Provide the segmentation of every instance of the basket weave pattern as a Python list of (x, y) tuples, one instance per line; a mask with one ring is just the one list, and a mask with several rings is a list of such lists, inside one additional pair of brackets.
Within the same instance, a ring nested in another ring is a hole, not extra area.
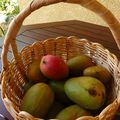
[[(98, 116), (94, 117), (90, 116), (85, 116), (77, 119), (80, 120), (112, 120), (112, 119), (116, 112), (119, 106), (120, 102), (120, 96), (119, 92), (120, 88), (120, 71), (119, 62), (115, 55), (111, 53), (100, 44), (91, 42), (85, 39), (80, 39), (73, 36), (69, 37), (64, 37), (52, 38), (50, 39), (37, 42), (29, 46), (24, 47), (20, 53), (18, 52), (17, 47), (15, 41), (16, 36), (19, 30), (24, 19), (25, 18), (33, 11), (45, 5), (47, 5), (53, 3), (60, 2), (63, 0), (35, 0), (11, 22), (10, 26), (6, 35), (2, 52), (2, 63), (4, 70), (3, 68), (2, 77), (2, 96), (4, 103), (6, 107), (13, 117), (17, 120), (40, 120), (40, 118), (35, 118), (28, 113), (26, 112), (20, 111), (21, 99), (22, 101), (24, 91), (23, 90), (23, 86), (25, 85), (26, 81), (26, 76), (28, 68), (28, 65), (33, 61), (39, 59), (43, 56), (47, 54), (57, 55), (60, 56), (66, 61), (69, 59), (82, 53), (83, 54), (90, 56), (96, 63), (101, 65), (109, 70), (113, 76), (113, 81), (111, 81), (110, 86), (110, 91), (108, 95), (110, 100), (111, 100), (111, 104), (106, 107)], [(64, 0), (64, 2), (67, 2), (80, 4), (89, 9), (100, 15), (108, 24), (112, 32), (116, 42), (119, 48), (120, 44), (120, 24), (112, 14), (110, 11), (109, 11), (95, 0), (82, 0)], [(12, 61), (8, 62), (7, 57), (7, 53), (9, 46), (10, 45), (11, 45), (13, 54), (14, 55)], [(16, 26), (16, 30), (14, 33), (13, 30)]]

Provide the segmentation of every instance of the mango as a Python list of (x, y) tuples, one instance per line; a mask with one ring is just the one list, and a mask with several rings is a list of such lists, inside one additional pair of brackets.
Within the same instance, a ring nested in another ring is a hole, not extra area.
[(33, 61), (30, 65), (29, 63), (27, 74), (28, 79), (33, 81), (36, 82), (46, 82), (46, 79), (43, 75), (40, 70), (40, 66), (39, 68), (40, 64), (40, 60), (36, 60), (38, 61)]
[(45, 120), (48, 119), (46, 120), (56, 118), (57, 114), (63, 109), (64, 109), (64, 105), (56, 101), (55, 101), (50, 108), (48, 112), (45, 116)]
[(101, 66), (97, 66), (99, 65), (95, 66), (92, 66), (87, 68), (83, 71), (83, 75), (86, 76), (91, 76), (96, 78), (100, 80), (101, 82), (106, 83), (112, 78), (112, 76), (109, 71), (105, 68)]
[(25, 84), (24, 89), (24, 93), (26, 93), (30, 87), (31, 88), (35, 83), (32, 81), (27, 81), (29, 82)]
[(43, 74), (45, 76), (50, 79), (55, 80), (63, 80), (68, 77), (69, 73), (69, 69), (68, 68), (67, 63), (65, 63), (63, 59), (61, 57), (53, 55), (46, 55), (44, 56), (43, 56), (40, 63), (40, 67), (41, 71)]
[(56, 100), (65, 105), (66, 106), (73, 104), (73, 102), (69, 99), (64, 90), (64, 85), (65, 81), (58, 81), (50, 80), (49, 83), (49, 85), (52, 89), (54, 91)]
[(72, 105), (63, 109), (62, 112), (61, 110), (59, 114), (58, 112), (58, 116), (57, 114), (56, 119), (61, 120), (75, 120), (80, 117), (82, 116), (86, 116), (91, 114), (86, 110), (79, 106), (75, 104), (73, 105)]
[(80, 55), (75, 57), (74, 57), (70, 59), (69, 59), (67, 63), (69, 68), (70, 76), (74, 76), (73, 77), (82, 75), (84, 69), (90, 66), (96, 65), (95, 64), (89, 56), (84, 55)]
[(54, 99), (54, 94), (50, 87), (47, 84), (43, 83), (37, 83), (31, 87), (25, 94), (22, 101), (21, 105), (20, 109), (21, 107), (21, 111), (25, 111), (29, 113), (35, 117), (41, 118), (45, 116), (47, 113), (49, 109), (53, 103)]
[(98, 109), (104, 104), (106, 96), (106, 89), (103, 83), (101, 82), (97, 79), (92, 77), (87, 76), (83, 76), (81, 77), (77, 77), (71, 78), (67, 80), (64, 86), (65, 92), (70, 99), (77, 104), (83, 107), (84, 108), (91, 110), (96, 110)]

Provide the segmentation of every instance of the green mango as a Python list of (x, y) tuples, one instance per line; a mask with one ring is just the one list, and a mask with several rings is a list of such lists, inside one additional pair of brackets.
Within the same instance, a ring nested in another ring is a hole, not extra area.
[(68, 60), (67, 63), (69, 68), (70, 76), (73, 76), (74, 77), (82, 75), (84, 69), (90, 66), (96, 65), (95, 64), (89, 56), (84, 55), (80, 55), (75, 57), (74, 57)]
[(29, 81), (29, 82), (25, 84), (24, 89), (24, 93), (26, 93), (30, 87), (31, 88), (35, 83), (33, 81)]
[(45, 116), (45, 120), (48, 119), (54, 119), (59, 112), (63, 109), (64, 109), (64, 105), (60, 103), (55, 101), (50, 108), (48, 112)]
[(54, 99), (54, 94), (50, 87), (47, 84), (43, 83), (38, 83), (34, 85), (25, 93), (25, 94), (22, 101), (21, 106), (21, 111), (25, 111), (29, 113), (35, 117), (41, 118), (45, 116), (45, 114), (46, 114), (53, 103)]
[(83, 76), (81, 77), (77, 77), (71, 78), (67, 80), (64, 86), (65, 90), (65, 92), (69, 98), (77, 104), (83, 107), (84, 108), (91, 110), (96, 110), (100, 108), (104, 103), (106, 98), (106, 89), (103, 83), (97, 79), (92, 77), (87, 76)]
[(90, 115), (90, 112), (89, 112), (81, 107), (75, 104), (76, 105), (72, 105), (65, 108), (61, 111), (60, 111), (56, 117), (56, 119), (61, 120), (76, 120), (78, 118), (82, 116), (85, 116)]
[(98, 66), (93, 66), (86, 68), (83, 72), (84, 77), (85, 76), (89, 76), (94, 77), (98, 79), (103, 83), (107, 83), (112, 77), (112, 76), (109, 71), (105, 68), (101, 66), (96, 65)]
[(64, 85), (65, 81), (58, 81), (50, 80), (49, 83), (49, 85), (52, 89), (54, 91), (56, 100), (63, 104), (67, 106), (73, 104), (73, 102), (69, 99), (64, 90)]

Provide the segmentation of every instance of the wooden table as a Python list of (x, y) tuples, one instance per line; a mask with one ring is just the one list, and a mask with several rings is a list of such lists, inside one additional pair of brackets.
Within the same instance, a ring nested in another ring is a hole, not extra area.
[[(79, 21), (75, 20), (70, 20), (72, 21), (66, 21), (50, 23), (39, 24), (31, 25), (22, 26), (20, 32), (18, 33), (17, 40), (17, 44), (19, 51), (24, 47), (24, 46), (29, 45), (36, 41), (40, 40), (44, 40), (44, 39), (56, 37), (61, 36), (76, 36), (80, 38), (85, 38), (91, 41), (100, 43), (106, 48), (113, 53), (120, 59), (120, 56), (119, 51), (112, 35), (109, 29), (109, 28), (93, 24)], [(11, 120), (12, 120), (12, 116), (11, 118), (9, 114), (5, 109), (4, 106), (1, 100), (0, 101), (0, 113), (1, 113), (6, 116)], [(2, 41), (0, 41), (0, 52), (1, 54), (2, 46)], [(8, 58), (11, 59), (11, 55), (12, 55), (10, 51), (9, 50)], [(1, 63), (0, 65), (0, 71), (1, 69)]]

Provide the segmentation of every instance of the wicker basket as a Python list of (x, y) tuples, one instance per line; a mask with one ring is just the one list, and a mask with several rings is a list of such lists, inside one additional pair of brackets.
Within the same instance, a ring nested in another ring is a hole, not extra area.
[[(79, 4), (91, 10), (103, 18), (107, 24), (108, 24), (111, 31), (119, 48), (120, 48), (120, 24), (116, 19), (113, 14), (98, 2), (95, 0), (35, 0), (31, 2), (29, 6), (28, 6), (12, 21), (6, 34), (2, 51), (2, 65), (3, 69), (2, 74), (2, 98), (7, 109), (16, 120), (42, 120), (39, 118), (34, 118), (33, 116), (26, 112), (22, 111), (19, 109), (23, 95), (23, 86), (25, 85), (26, 81), (25, 81), (28, 64), (32, 62), (35, 59), (41, 58), (43, 55), (48, 54), (58, 55), (62, 57), (66, 61), (74, 56), (78, 55), (82, 53), (87, 55), (91, 57), (96, 63), (101, 65), (108, 69), (111, 73), (113, 75), (114, 79), (111, 84), (111, 91), (109, 95), (111, 99), (112, 102), (107, 107), (102, 110), (100, 114), (95, 117), (90, 116), (86, 116), (78, 118), (77, 120), (112, 120), (117, 111), (120, 104), (120, 93), (119, 95), (120, 87), (120, 67), (119, 62), (115, 55), (111, 53), (101, 45), (98, 43), (94, 43), (89, 41), (85, 39), (81, 39), (74, 37), (60, 37), (47, 40), (40, 41), (33, 44), (22, 49), (22, 50), (19, 54), (18, 52), (15, 40), (16, 40), (16, 36), (21, 26), (23, 21), (30, 13), (43, 6), (44, 6), (55, 3), (62, 2), (67, 2), (72, 3)], [(10, 44), (12, 49), (13, 54), (13, 58), (11, 62), (8, 62), (7, 58), (7, 54), (9, 46)]]

